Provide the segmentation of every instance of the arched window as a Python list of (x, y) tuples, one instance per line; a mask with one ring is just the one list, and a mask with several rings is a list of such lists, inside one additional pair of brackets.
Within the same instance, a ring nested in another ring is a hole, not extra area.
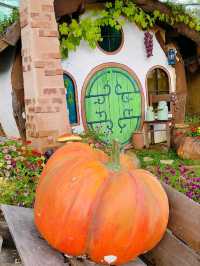
[[(147, 75), (147, 79), (148, 97), (148, 101), (150, 105), (152, 97), (159, 99), (159, 97), (163, 100), (164, 98), (165, 100), (169, 99), (170, 90), (170, 86), (169, 79), (168, 75), (166, 71), (160, 67), (158, 67), (149, 71)], [(154, 106), (156, 107), (156, 104), (152, 104)], [(169, 105), (169, 110), (170, 108), (170, 103)], [(159, 96), (158, 97), (154, 97), (157, 96)]]
[(69, 120), (71, 125), (75, 125), (78, 124), (79, 121), (78, 116), (78, 104), (76, 100), (77, 99), (76, 90), (76, 86), (72, 78), (66, 73), (65, 72), (63, 76), (64, 80), (64, 84), (66, 89), (66, 96), (67, 106), (69, 113)]
[(100, 42), (98, 42), (99, 47), (104, 51), (108, 53), (113, 53), (117, 51), (121, 48), (123, 40), (123, 34), (122, 29), (118, 30), (115, 28), (108, 25), (106, 25), (101, 27), (101, 35), (103, 40)]
[(155, 68), (149, 72), (148, 75), (147, 79), (148, 89), (149, 94), (157, 94), (155, 95), (164, 94), (169, 94), (169, 80), (168, 75), (163, 69), (159, 68)]

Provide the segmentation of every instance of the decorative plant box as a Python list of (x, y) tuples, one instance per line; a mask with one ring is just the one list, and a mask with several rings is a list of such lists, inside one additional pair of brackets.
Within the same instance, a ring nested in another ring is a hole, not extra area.
[(163, 238), (156, 248), (149, 252), (144, 255), (145, 259), (150, 262), (157, 266), (198, 266), (200, 265), (200, 205), (187, 197), (183, 194), (177, 191), (168, 185), (162, 183), (168, 196), (170, 207), (170, 217), (168, 225), (168, 230)]

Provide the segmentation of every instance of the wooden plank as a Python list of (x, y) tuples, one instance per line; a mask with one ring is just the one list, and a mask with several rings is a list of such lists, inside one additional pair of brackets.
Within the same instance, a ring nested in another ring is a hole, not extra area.
[(0, 266), (22, 266), (22, 263), (21, 265), (20, 260), (16, 250), (14, 249), (12, 249), (8, 248), (10, 249), (3, 248), (2, 252), (0, 254)]
[(46, 240), (41, 239), (34, 225), (33, 218), (33, 210), (24, 208), (16, 207), (12, 206), (2, 205), (1, 208), (3, 212), (5, 218), (7, 222), (14, 241), (22, 261), (25, 266), (56, 266), (65, 266), (68, 264), (64, 264), (64, 259), (62, 255), (51, 248), (45, 241)]
[[(34, 225), (33, 214), (33, 209), (30, 209), (19, 207), (5, 205), (1, 205), (2, 210), (5, 218), (7, 222), (22, 261), (25, 266), (51, 266), (69, 265), (66, 263), (64, 263), (64, 258), (61, 253), (54, 250), (49, 246), (45, 240), (41, 239)], [(68, 259), (70, 265), (75, 266), (93, 266), (98, 264), (88, 260), (80, 260), (76, 258), (71, 258), (73, 259)], [(125, 266), (145, 266), (147, 265), (138, 258), (136, 260), (123, 265)]]
[[(79, 260), (75, 258), (73, 258), (69, 260), (70, 262), (70, 266), (102, 266), (102, 264), (97, 264), (89, 260)], [(138, 258), (137, 259), (133, 261), (123, 265), (124, 266), (147, 266), (143, 261)]]
[(9, 44), (2, 39), (0, 39), (0, 53), (6, 49), (9, 45)]
[(0, 254), (2, 249), (3, 239), (1, 235), (0, 234)]
[(3, 40), (4, 40), (10, 45), (15, 46), (20, 37), (21, 33), (21, 30), (19, 21), (17, 21), (12, 24), (12, 25), (8, 27), (4, 36), (3, 35)]
[(200, 256), (190, 248), (178, 239), (169, 231), (167, 231), (164, 237), (160, 243), (151, 251), (145, 254), (144, 257), (150, 262), (157, 266), (199, 266), (200, 264)]
[(200, 204), (197, 203), (192, 200), (191, 200), (183, 194), (177, 191), (168, 185), (167, 185), (163, 182), (163, 186), (167, 194), (169, 200), (170, 210), (170, 217), (168, 227), (173, 233), (175, 235), (179, 238), (185, 242), (195, 250), (195, 251), (200, 252)]
[(84, 9), (85, 4), (85, 0), (75, 0), (71, 1), (61, 0), (55, 0), (54, 3), (54, 7), (56, 16), (62, 16), (71, 14), (76, 12), (80, 12), (81, 13)]

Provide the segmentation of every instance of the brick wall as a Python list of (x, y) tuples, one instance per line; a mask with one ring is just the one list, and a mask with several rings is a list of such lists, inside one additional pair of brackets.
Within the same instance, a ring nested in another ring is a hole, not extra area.
[(22, 42), (23, 77), (24, 79), (25, 100), (26, 116), (26, 128), (27, 138), (32, 141), (34, 147), (41, 151), (57, 145), (56, 140), (57, 136), (70, 131), (71, 130), (66, 109), (66, 101), (64, 84), (63, 79), (63, 71), (61, 65), (57, 25), (54, 12), (53, 0), (21, 0), (20, 11), (21, 34)]

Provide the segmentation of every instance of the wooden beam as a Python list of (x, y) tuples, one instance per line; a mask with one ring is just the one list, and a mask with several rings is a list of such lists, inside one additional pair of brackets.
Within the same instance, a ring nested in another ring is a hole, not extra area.
[(11, 9), (15, 8), (16, 7), (18, 6), (11, 5), (6, 3), (0, 2), (0, 6), (5, 7)]
[(199, 255), (181, 241), (173, 235), (171, 231), (168, 230), (165, 234), (165, 235), (159, 244), (152, 250), (144, 255), (144, 258), (148, 261), (154, 265), (161, 266), (199, 266), (200, 264), (200, 255)]
[(16, 21), (16, 22), (12, 24), (12, 25), (8, 27), (4, 36), (3, 35), (3, 40), (9, 44), (10, 45), (15, 46), (20, 37), (21, 33), (20, 25), (19, 21)]
[(168, 185), (162, 182), (162, 184), (167, 194), (169, 200), (170, 210), (170, 217), (168, 227), (178, 238), (182, 240), (186, 243), (196, 251), (200, 253), (200, 205), (187, 197), (183, 194), (177, 191)]
[(82, 13), (84, 9), (85, 5), (85, 0), (55, 0), (54, 3), (54, 5), (56, 17), (61, 16), (68, 15), (73, 13), (78, 12)]

